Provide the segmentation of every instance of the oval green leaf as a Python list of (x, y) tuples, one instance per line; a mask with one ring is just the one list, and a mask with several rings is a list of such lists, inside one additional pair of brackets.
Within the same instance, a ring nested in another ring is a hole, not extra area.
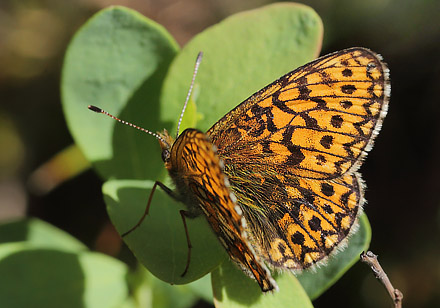
[(87, 250), (87, 247), (79, 241), (67, 233), (41, 220), (34, 218), (29, 218), (20, 220), (12, 221), (6, 223), (0, 224), (0, 243), (23, 242), (28, 246), (50, 248), (75, 252)]
[(48, 248), (44, 249), (31, 248), (24, 246), (18, 249), (17, 243), (0, 245), (0, 278), (0, 300), (2, 307), (16, 308), (27, 307), (42, 307), (46, 308), (57, 307), (70, 307), (74, 308), (81, 307), (87, 308), (100, 307), (118, 307), (128, 298), (128, 289), (126, 279), (128, 269), (125, 264), (110, 257), (97, 253), (84, 252), (76, 253)]
[(203, 51), (204, 55), (196, 80), (198, 88), (198, 93), (196, 97), (197, 113), (203, 117), (197, 124), (197, 128), (205, 131), (228, 112), (249, 96), (288, 72), (314, 59), (319, 55), (322, 39), (322, 23), (318, 15), (309, 7), (300, 4), (290, 3), (279, 3), (234, 15), (211, 27), (199, 34), (185, 46), (173, 62), (166, 78), (161, 98), (161, 117), (167, 122), (174, 122), (176, 128), (177, 122), (191, 79), (195, 59), (199, 51)]
[(145, 134), (128, 127), (124, 127), (115, 121), (87, 110), (87, 105), (95, 105), (105, 109), (109, 112), (152, 130), (164, 127), (166, 123), (161, 122), (159, 118), (159, 94), (168, 67), (178, 50), (177, 44), (164, 28), (134, 11), (126, 8), (116, 6), (101, 11), (89, 20), (76, 34), (69, 45), (64, 61), (61, 86), (63, 107), (68, 126), (77, 144), (101, 175), (106, 178), (156, 179), (163, 170), (160, 158), (157, 153), (158, 148), (153, 137), (146, 137)]
[(231, 262), (226, 261), (211, 274), (212, 280), (215, 306), (218, 308), (223, 307), (233, 308), (254, 307), (268, 308), (273, 307), (283, 307), (308, 308), (313, 307), (309, 298), (299, 282), (293, 275), (288, 273), (278, 276), (274, 276), (279, 287), (279, 292), (274, 292), (262, 293), (260, 288), (256, 282), (248, 277)]

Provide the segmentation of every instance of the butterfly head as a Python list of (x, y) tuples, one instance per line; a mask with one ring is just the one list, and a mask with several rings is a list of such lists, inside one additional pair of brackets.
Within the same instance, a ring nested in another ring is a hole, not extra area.
[(162, 159), (167, 167), (169, 167), (168, 166), (170, 162), (171, 152), (171, 148), (174, 143), (174, 138), (169, 135), (168, 131), (166, 129), (161, 133), (157, 133), (160, 137), (158, 139), (162, 152), (161, 157), (162, 155)]

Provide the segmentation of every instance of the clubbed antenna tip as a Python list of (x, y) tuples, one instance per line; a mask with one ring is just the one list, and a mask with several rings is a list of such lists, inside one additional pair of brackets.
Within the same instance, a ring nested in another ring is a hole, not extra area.
[(88, 109), (98, 113), (102, 113), (103, 110), (98, 107), (91, 105), (90, 106), (89, 104)]

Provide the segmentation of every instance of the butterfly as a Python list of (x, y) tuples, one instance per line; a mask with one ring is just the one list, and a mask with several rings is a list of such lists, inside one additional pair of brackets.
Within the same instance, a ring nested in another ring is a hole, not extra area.
[[(177, 189), (173, 190), (156, 181), (147, 204), (158, 185), (173, 198), (184, 203), (187, 207), (181, 214), (185, 227), (189, 250), (185, 275), (190, 263), (191, 245), (185, 220), (203, 214), (232, 260), (249, 276), (255, 279), (263, 292), (278, 290), (277, 284), (267, 266), (280, 270), (301, 270), (323, 262), (340, 247), (355, 230), (364, 202), (364, 185), (358, 170), (380, 129), (387, 111), (390, 94), (389, 71), (381, 56), (365, 48), (349, 48), (319, 58), (288, 73), (251, 96), (228, 113), (204, 133), (196, 129), (186, 129), (174, 139), (166, 130), (156, 134), (121, 120), (94, 106), (88, 106), (91, 110), (108, 115), (123, 123), (153, 134), (159, 141), (165, 166)], [(190, 92), (201, 57), (201, 53), (198, 58)], [(130, 232), (142, 222), (143, 217), (139, 222)]]

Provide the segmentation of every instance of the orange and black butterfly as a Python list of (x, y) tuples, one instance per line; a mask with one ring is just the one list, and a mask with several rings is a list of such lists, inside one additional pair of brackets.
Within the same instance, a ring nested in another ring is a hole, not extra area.
[[(366, 48), (350, 48), (321, 57), (287, 74), (251, 96), (227, 114), (204, 133), (196, 129), (186, 129), (174, 139), (166, 132), (154, 134), (159, 140), (165, 165), (176, 187), (175, 192), (157, 181), (153, 189), (158, 185), (174, 198), (186, 204), (187, 210), (181, 212), (185, 225), (185, 217), (191, 218), (203, 213), (231, 258), (246, 273), (257, 281), (264, 293), (278, 288), (265, 264), (274, 269), (301, 270), (323, 261), (346, 242), (347, 237), (356, 230), (357, 220), (364, 203), (364, 185), (358, 170), (367, 153), (371, 149), (386, 114), (390, 95), (389, 72), (381, 57)], [(91, 110), (109, 115), (98, 107), (88, 106)], [(124, 123), (142, 129), (111, 116)]]

